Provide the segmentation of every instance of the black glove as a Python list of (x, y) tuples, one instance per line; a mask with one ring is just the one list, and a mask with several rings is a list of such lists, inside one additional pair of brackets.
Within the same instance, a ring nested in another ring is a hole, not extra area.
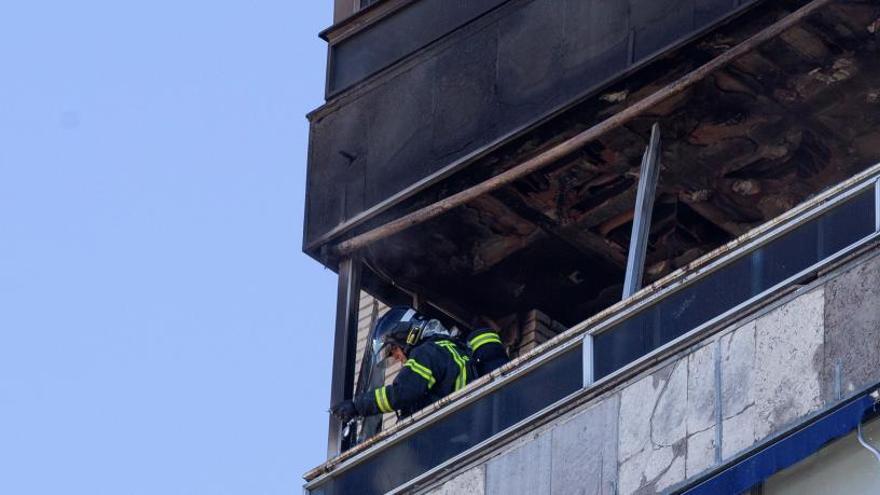
[(345, 400), (333, 406), (330, 411), (334, 416), (341, 420), (342, 423), (346, 423), (352, 419), (358, 416), (358, 412), (353, 401), (351, 400)]

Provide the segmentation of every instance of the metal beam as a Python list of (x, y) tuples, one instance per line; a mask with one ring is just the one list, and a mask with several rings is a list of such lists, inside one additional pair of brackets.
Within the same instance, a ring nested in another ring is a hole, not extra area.
[(642, 160), (635, 210), (623, 291), (623, 299), (630, 297), (641, 288), (655, 194), (660, 168), (660, 133), (659, 124), (655, 123), (652, 127), (649, 143)]
[[(339, 262), (339, 272), (332, 375), (331, 390), (331, 405), (353, 398), (357, 340), (357, 330), (360, 288), (361, 262), (358, 258), (348, 257)], [(343, 437), (343, 426), (338, 419), (330, 414), (328, 437), (328, 459), (337, 456), (351, 446), (354, 435)]]
[(768, 27), (674, 82), (588, 129), (483, 182), (361, 234), (339, 243), (332, 250), (336, 255), (343, 256), (353, 253), (370, 244), (408, 229), (460, 206), (482, 195), (509, 184), (552, 164), (609, 132), (625, 125), (671, 97), (681, 94), (737, 58), (750, 52), (781, 34), (833, 0), (814, 0), (808, 4)]

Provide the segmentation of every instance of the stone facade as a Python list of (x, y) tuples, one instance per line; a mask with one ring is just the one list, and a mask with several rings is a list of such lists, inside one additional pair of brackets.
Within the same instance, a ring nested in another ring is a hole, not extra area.
[(433, 495), (481, 495), (485, 493), (485, 471), (484, 467), (480, 466), (462, 473), (448, 481), (432, 492)]
[(825, 286), (826, 302), (826, 350), (824, 367), (827, 371), (823, 389), (823, 397), (828, 401), (851, 393), (860, 388), (880, 380), (880, 369), (877, 365), (877, 360), (880, 355), (880, 274), (880, 262), (875, 260), (861, 265), (832, 280)]
[(643, 495), (667, 492), (685, 484), (688, 480), (792, 428), (833, 404), (880, 379), (880, 256), (853, 261), (848, 268), (794, 294), (762, 312), (710, 336), (616, 388), (523, 437), (499, 451), (485, 454), (482, 462), (427, 493), (434, 495), (451, 493), (452, 487), (471, 495), (502, 495), (534, 493)]

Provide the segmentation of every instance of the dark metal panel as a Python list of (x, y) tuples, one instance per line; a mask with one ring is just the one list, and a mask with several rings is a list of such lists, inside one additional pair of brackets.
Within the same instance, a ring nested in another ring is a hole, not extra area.
[(619, 0), (595, 0), (591, 1), (566, 1), (563, 18), (564, 24), (564, 49), (561, 68), (564, 79), (564, 93), (576, 94), (589, 86), (591, 81), (602, 81), (626, 69), (629, 63), (630, 15), (627, 2)]
[(434, 103), (434, 89), (437, 76), (436, 65), (437, 59), (432, 59), (401, 74), (371, 94), (370, 104), (374, 105), (371, 110), (363, 136), (369, 140), (370, 159), (366, 166), (366, 175), (362, 178), (367, 202), (372, 205), (387, 197), (389, 191), (398, 191), (417, 181), (435, 169), (437, 164), (431, 153), (433, 124), (435, 120)]
[(739, 0), (696, 0), (695, 4), (694, 19), (694, 23), (695, 27), (708, 24), (717, 21), (722, 17), (733, 7), (739, 5)]
[(508, 0), (420, 0), (393, 15), (331, 47), (333, 53), (332, 62), (328, 72), (328, 96), (338, 93), (359, 81), (416, 51)]
[(564, 10), (564, 0), (538, 0), (526, 3), (501, 19), (498, 26), (499, 34), (497, 73), (498, 97), (503, 108), (501, 117), (503, 121), (523, 121), (524, 113), (531, 114), (558, 102), (560, 93), (554, 92), (563, 57), (563, 17), (558, 14)]
[(650, 0), (630, 0), (630, 7), (632, 14), (632, 21), (634, 28), (634, 60), (640, 60), (646, 58), (694, 30), (694, 22), (695, 0), (668, 0), (664, 1)]
[(366, 99), (346, 108), (346, 112), (334, 112), (312, 123), (310, 139), (306, 237), (311, 238), (327, 231), (327, 227), (343, 222), (365, 208), (363, 185), (367, 164), (371, 162), (369, 154), (370, 142), (364, 134), (372, 111)]
[(498, 30), (493, 28), (478, 31), (457, 41), (452, 47), (439, 55), (436, 63), (435, 102), (432, 136), (432, 156), (442, 159), (463, 149), (473, 142), (474, 136), (495, 135), (498, 122), (498, 99), (496, 93), (496, 72), (485, 70), (484, 64), (494, 59), (498, 48)]
[[(360, 288), (361, 262), (355, 258), (348, 258), (340, 261), (337, 299), (336, 322), (331, 388), (331, 405), (353, 397), (357, 340), (357, 328)], [(328, 441), (328, 458), (334, 457), (346, 449), (350, 441), (342, 436), (342, 423), (331, 414), (329, 422)]]

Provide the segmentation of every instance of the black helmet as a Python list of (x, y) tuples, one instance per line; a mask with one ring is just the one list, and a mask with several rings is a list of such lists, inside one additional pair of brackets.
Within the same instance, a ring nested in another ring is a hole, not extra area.
[(375, 362), (381, 361), (382, 357), (381, 353), (390, 345), (398, 346), (406, 353), (421, 340), (424, 329), (428, 320), (425, 316), (410, 307), (398, 306), (392, 308), (377, 321), (372, 332), (371, 343)]

